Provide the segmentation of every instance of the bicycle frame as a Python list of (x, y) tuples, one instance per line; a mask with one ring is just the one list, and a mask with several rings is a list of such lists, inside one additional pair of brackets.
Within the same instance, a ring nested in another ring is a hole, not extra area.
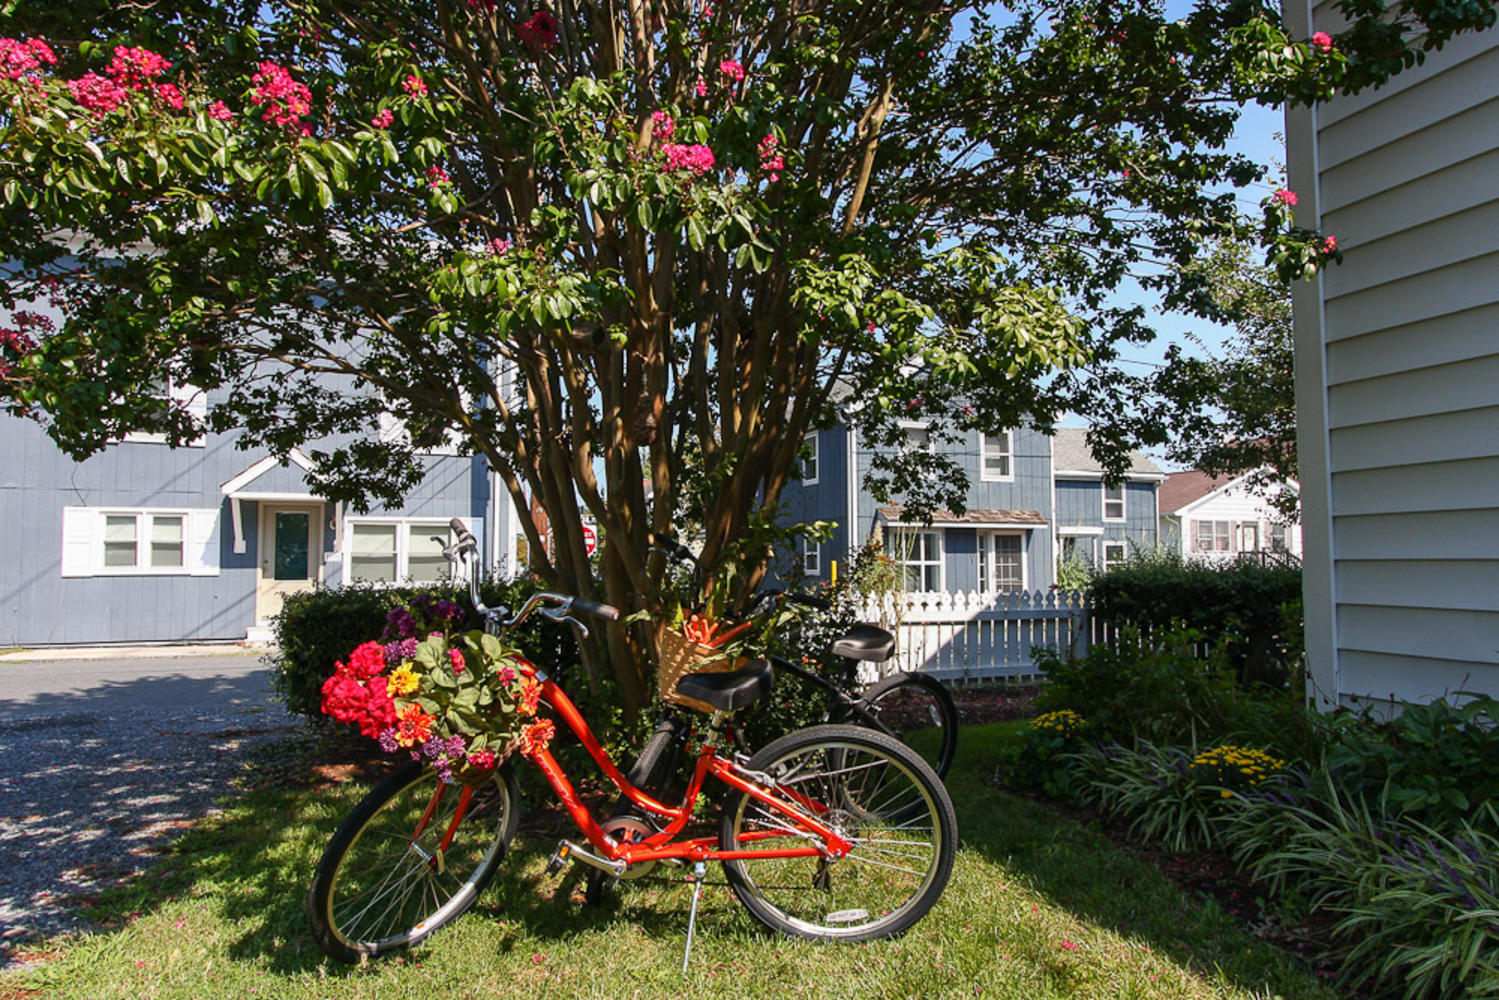
[[(678, 860), (693, 861), (812, 857), (843, 858), (854, 845), (817, 818), (831, 807), (799, 793), (784, 788), (718, 754), (712, 741), (700, 742), (693, 773), (680, 806), (663, 804), (630, 782), (608, 755), (577, 708), (561, 687), (522, 659), (521, 671), (542, 684), (541, 698), (577, 738), (609, 781), (636, 807), (663, 818), (667, 825), (659, 832), (633, 843), (614, 843), (579, 797), (560, 764), (547, 748), (530, 755), (581, 832), (604, 860), (629, 864), (650, 861)], [(719, 849), (717, 836), (675, 840), (690, 821), (701, 790), (710, 776), (757, 800), (786, 820), (788, 829), (761, 831), (745, 835), (745, 840), (800, 839), (802, 845), (751, 851)], [(464, 816), (472, 790), (466, 788), (443, 843), (444, 849)], [(439, 785), (417, 831), (424, 828), (447, 786)]]

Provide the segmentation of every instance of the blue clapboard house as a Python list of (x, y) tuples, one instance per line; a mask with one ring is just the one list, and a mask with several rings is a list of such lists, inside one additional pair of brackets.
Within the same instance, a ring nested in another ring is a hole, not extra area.
[[(1026, 427), (987, 433), (973, 431), (956, 443), (943, 445), (966, 472), (969, 483), (964, 512), (936, 511), (928, 525), (906, 517), (900, 504), (879, 504), (862, 486), (873, 456), (850, 426), (837, 426), (808, 434), (801, 474), (784, 491), (783, 516), (791, 522), (833, 521), (838, 525), (829, 541), (806, 543), (792, 556), (810, 579), (828, 579), (874, 537), (901, 564), (906, 591), (990, 594), (1047, 590), (1055, 584), (1058, 563), (1073, 558), (1100, 570), (1157, 545), (1157, 489), (1165, 474), (1147, 457), (1135, 451), (1125, 481), (1110, 486), (1086, 444), (1084, 429), (1059, 428), (1052, 435)], [(934, 447), (924, 425), (909, 425), (907, 447)]]
[[(84, 643), (269, 639), (269, 622), (288, 593), (351, 581), (435, 581), (450, 572), (441, 552), (451, 517), (461, 517), (480, 538), (490, 566), (514, 565), (513, 511), (508, 497), (494, 487), (484, 461), (446, 448), (424, 457), (426, 476), (400, 507), (379, 507), (364, 515), (314, 496), (305, 477), (314, 460), (298, 449), (284, 456), (237, 449), (234, 434), (206, 434), (190, 447), (170, 448), (150, 434), (130, 435), (83, 462), (72, 461), (31, 420), (0, 416), (0, 647)], [(175, 387), (167, 390), (185, 406), (204, 409), (203, 394)], [(402, 433), (402, 428), (381, 426), (380, 433)]]

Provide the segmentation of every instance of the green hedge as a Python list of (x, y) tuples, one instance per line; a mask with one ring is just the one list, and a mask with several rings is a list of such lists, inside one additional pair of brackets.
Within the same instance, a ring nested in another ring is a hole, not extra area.
[[(321, 721), (321, 684), (333, 672), (335, 661), (344, 660), (359, 643), (381, 638), (390, 609), (404, 605), (418, 593), (431, 593), (459, 604), (468, 614), (465, 628), (479, 627), (466, 587), (380, 587), (357, 584), (335, 589), (322, 589), (288, 596), (274, 623), (278, 652), (272, 658), (274, 687), (289, 711)], [(566, 679), (577, 670), (580, 658), (572, 629), (535, 617), (508, 635), (532, 662), (573, 690), (587, 686), (581, 683), (569, 686)], [(490, 582), (481, 587), (481, 598), (487, 606), (518, 607), (536, 588), (529, 582)]]
[(1295, 668), (1302, 647), (1300, 612), (1302, 576), (1300, 567), (1241, 560), (1220, 567), (1186, 562), (1175, 556), (1155, 556), (1133, 560), (1095, 578), (1090, 589), (1095, 619), (1116, 630), (1130, 625), (1146, 633), (1183, 626), (1200, 631), (1207, 639), (1222, 646), (1241, 681), (1284, 685)]

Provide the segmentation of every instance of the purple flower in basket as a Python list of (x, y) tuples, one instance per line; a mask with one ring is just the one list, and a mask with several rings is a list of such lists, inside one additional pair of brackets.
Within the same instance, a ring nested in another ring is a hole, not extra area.
[(398, 747), (395, 729), (389, 728), (380, 733), (378, 739), (379, 744), (383, 752), (390, 754), (394, 754)]
[(413, 659), (415, 655), (417, 641), (413, 638), (409, 638), (390, 643), (385, 646), (385, 660), (387, 664), (394, 664)]
[(445, 743), (445, 750), (448, 755), (456, 759), (462, 756), (467, 746), (467, 742), (462, 735), (455, 735), (448, 737)]
[(387, 614), (387, 624), (381, 639), (388, 641), (415, 638), (417, 630), (416, 621), (411, 612), (405, 607), (391, 609)]

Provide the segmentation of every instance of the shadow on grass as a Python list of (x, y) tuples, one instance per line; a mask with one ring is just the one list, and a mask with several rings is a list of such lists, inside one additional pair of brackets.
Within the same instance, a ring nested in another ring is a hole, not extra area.
[(1140, 943), (1211, 981), (1219, 978), (1246, 991), (1305, 996), (1310, 970), (1302, 960), (1269, 943), (1246, 934), (1215, 901), (1183, 892), (1152, 865), (1125, 854), (1104, 835), (1043, 804), (1005, 792), (994, 783), (1000, 740), (994, 726), (965, 730), (947, 785), (963, 789), (954, 796), (964, 848), (977, 852), (1077, 918)]

